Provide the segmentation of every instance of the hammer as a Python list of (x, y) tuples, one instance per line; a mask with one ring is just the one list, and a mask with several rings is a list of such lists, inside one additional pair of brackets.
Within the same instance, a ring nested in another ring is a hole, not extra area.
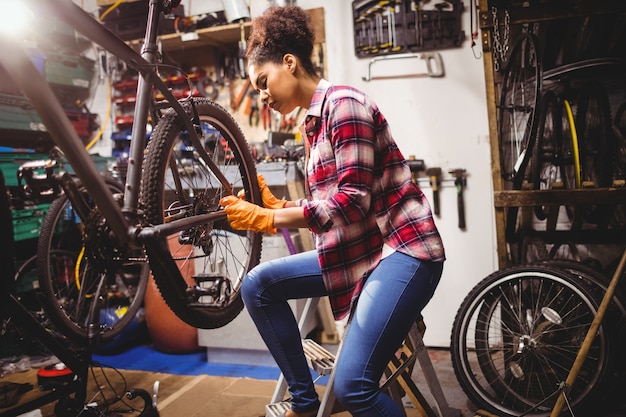
[(417, 183), (417, 179), (418, 175), (419, 172), (424, 170), (425, 166), (424, 161), (423, 159), (416, 159), (415, 155), (409, 155), (407, 162), (409, 166), (412, 175), (412, 179), (414, 183)]
[(442, 171), (441, 167), (434, 167), (426, 169), (426, 175), (428, 175), (430, 179), (430, 183), (433, 193), (433, 201), (434, 213), (436, 216), (440, 216), (439, 191), (440, 179)]
[(455, 169), (448, 172), (455, 177), (455, 184), (457, 191), (458, 218), (458, 226), (461, 230), (466, 228), (465, 220), (464, 205), (463, 190), (466, 184), (466, 178), (465, 174), (466, 170), (464, 169)]

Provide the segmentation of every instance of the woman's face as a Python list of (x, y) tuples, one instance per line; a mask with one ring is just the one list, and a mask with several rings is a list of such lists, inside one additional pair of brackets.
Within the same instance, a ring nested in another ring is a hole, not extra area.
[(252, 85), (260, 94), (261, 100), (274, 110), (284, 115), (288, 114), (295, 109), (298, 105), (297, 93), (298, 81), (294, 74), (295, 63), (287, 54), (280, 64), (270, 62), (260, 65), (251, 64), (249, 67), (249, 75)]

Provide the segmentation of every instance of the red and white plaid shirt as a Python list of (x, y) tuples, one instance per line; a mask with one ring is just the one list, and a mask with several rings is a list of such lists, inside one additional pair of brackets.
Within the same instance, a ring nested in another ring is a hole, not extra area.
[(349, 313), (352, 303), (360, 294), (364, 281), (381, 259), (383, 243), (395, 250), (420, 259), (438, 262), (446, 260), (442, 241), (433, 219), (430, 206), (422, 191), (412, 180), (410, 169), (393, 138), (388, 123), (375, 104), (362, 92), (350, 87), (333, 85), (322, 78), (315, 92), (304, 121), (304, 130), (309, 147), (307, 169), (308, 200), (303, 203), (305, 216), (310, 229), (315, 235), (321, 269), (335, 318), (340, 319)]

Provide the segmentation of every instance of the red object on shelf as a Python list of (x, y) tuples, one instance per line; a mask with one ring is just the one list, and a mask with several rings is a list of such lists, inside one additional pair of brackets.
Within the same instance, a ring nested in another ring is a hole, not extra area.
[(98, 115), (93, 113), (76, 111), (66, 110), (66, 114), (78, 135), (82, 139), (87, 139), (91, 137), (93, 132), (99, 128)]

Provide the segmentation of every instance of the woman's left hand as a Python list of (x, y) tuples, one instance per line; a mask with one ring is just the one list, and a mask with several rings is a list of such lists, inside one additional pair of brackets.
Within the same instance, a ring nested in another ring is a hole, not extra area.
[(261, 207), (257, 205), (250, 203), (235, 196), (231, 195), (225, 197), (220, 200), (220, 205), (224, 207), (228, 220), (233, 228), (237, 230), (249, 230), (257, 232), (277, 233), (274, 223), (274, 210)]

